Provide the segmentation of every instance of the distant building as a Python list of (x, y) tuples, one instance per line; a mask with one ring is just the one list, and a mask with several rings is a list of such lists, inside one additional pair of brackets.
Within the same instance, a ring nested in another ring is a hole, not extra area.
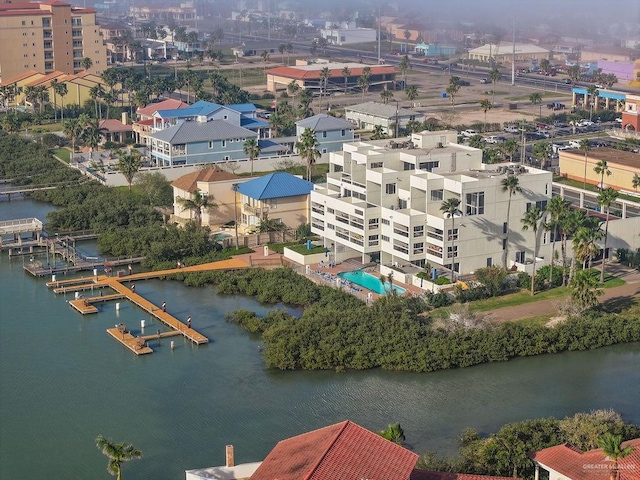
[(360, 104), (345, 106), (345, 118), (353, 123), (359, 129), (371, 130), (379, 125), (387, 135), (395, 136), (395, 132), (394, 127), (397, 123), (398, 127), (405, 127), (408, 122), (416, 120), (421, 115), (414, 111), (403, 108), (399, 108), (397, 104), (386, 104), (375, 102), (368, 102)]
[(597, 62), (601, 60), (625, 62), (632, 62), (640, 57), (640, 51), (634, 49), (616, 46), (589, 46), (581, 49), (580, 62)]
[[(468, 59), (486, 62), (490, 62), (490, 59), (500, 64), (511, 64), (514, 58), (513, 45), (511, 42), (502, 42), (498, 44), (486, 44), (480, 47), (469, 50), (468, 55)], [(534, 61), (538, 62), (543, 59), (550, 59), (550, 51), (544, 48), (531, 44), (515, 44), (515, 63), (530, 63)]]
[(456, 46), (450, 46), (435, 44), (418, 43), (415, 47), (415, 53), (418, 55), (422, 55), (428, 57), (434, 57), (447, 56), (455, 55), (456, 51)]
[(624, 110), (622, 116), (622, 127), (624, 130), (640, 132), (640, 95), (633, 95), (627, 94), (626, 97)]
[(47, 74), (58, 71), (68, 74), (80, 73), (84, 68), (81, 62), (84, 57), (91, 58), (93, 63), (89, 72), (100, 74), (107, 66), (106, 49), (104, 45), (99, 26), (96, 22), (96, 10), (89, 8), (76, 7), (61, 0), (46, 0), (39, 3), (34, 2), (14, 3), (0, 3), (0, 82), (5, 83), (7, 79), (14, 77), (25, 71), (34, 70)]
[[(320, 72), (325, 67), (329, 69), (330, 74), (327, 84), (327, 90), (331, 92), (344, 91), (345, 88), (352, 91), (358, 88), (358, 80), (367, 66), (359, 63), (342, 63), (333, 62), (329, 63), (314, 63), (306, 65), (276, 67), (266, 70), (268, 91), (275, 93), (279, 90), (286, 90), (288, 84), (294, 81), (300, 88), (307, 89), (319, 93), (321, 86)], [(393, 89), (395, 84), (396, 68), (390, 65), (370, 65), (369, 87), (373, 90), (386, 88)], [(345, 68), (349, 70), (349, 74), (345, 79), (344, 72)]]
[(597, 64), (597, 68), (602, 70), (602, 74), (614, 74), (620, 83), (626, 83), (632, 81), (634, 78), (634, 62), (628, 61), (618, 61), (598, 60)]
[(296, 135), (299, 140), (304, 131), (308, 128), (314, 131), (319, 144), (318, 149), (322, 154), (342, 149), (343, 142), (350, 142), (354, 140), (354, 127), (351, 122), (325, 114), (319, 114), (296, 122)]
[(377, 38), (377, 30), (370, 28), (328, 28), (320, 31), (322, 37), (326, 39), (329, 44), (334, 45), (344, 45), (366, 43), (375, 42)]

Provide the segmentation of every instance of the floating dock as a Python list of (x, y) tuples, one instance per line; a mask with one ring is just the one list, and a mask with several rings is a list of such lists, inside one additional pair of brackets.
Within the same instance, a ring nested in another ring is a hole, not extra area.
[(121, 328), (115, 327), (107, 329), (107, 332), (114, 338), (130, 350), (137, 355), (141, 355), (153, 353), (152, 349), (146, 345), (146, 340), (141, 337), (135, 337), (130, 333)]

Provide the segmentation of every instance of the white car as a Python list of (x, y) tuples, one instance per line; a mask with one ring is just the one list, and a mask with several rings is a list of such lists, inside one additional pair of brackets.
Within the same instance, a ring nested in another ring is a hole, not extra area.
[(512, 125), (504, 127), (504, 131), (508, 133), (518, 133), (519, 131), (519, 129), (515, 126)]
[(587, 120), (583, 120), (578, 123), (577, 126), (581, 127), (585, 127), (594, 125), (594, 122)]
[(622, 121), (622, 118), (616, 118), (615, 121), (616, 123), (620, 123), (621, 125)]
[(571, 148), (580, 148), (580, 142), (577, 140), (572, 140), (568, 142), (568, 146)]
[(501, 136), (489, 136), (484, 138), (484, 141), (489, 144), (493, 144), (502, 143), (506, 141), (506, 138)]
[(463, 137), (469, 138), (479, 134), (474, 130), (470, 129), (460, 132)]

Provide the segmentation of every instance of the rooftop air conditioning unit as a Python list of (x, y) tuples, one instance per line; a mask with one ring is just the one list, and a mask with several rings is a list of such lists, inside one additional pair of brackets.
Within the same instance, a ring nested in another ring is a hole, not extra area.
[(436, 148), (443, 148), (443, 144), (442, 142), (438, 142), (437, 141)]

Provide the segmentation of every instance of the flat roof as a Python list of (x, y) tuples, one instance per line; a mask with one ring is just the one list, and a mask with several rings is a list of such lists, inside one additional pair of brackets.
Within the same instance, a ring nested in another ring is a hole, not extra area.
[[(640, 154), (604, 147), (598, 147), (590, 150), (587, 158), (593, 162), (604, 160), (611, 164), (617, 164), (629, 167), (634, 167), (640, 170)], [(574, 155), (583, 158), (584, 156), (583, 151), (573, 150), (560, 151), (560, 158), (564, 155)]]

